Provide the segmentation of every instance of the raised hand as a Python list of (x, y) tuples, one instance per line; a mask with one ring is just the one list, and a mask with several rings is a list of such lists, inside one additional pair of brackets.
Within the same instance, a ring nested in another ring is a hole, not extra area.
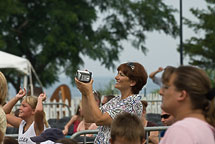
[(158, 72), (160, 72), (164, 70), (162, 69), (164, 68), (160, 67), (158, 68)]
[(21, 98), (23, 98), (26, 94), (26, 89), (24, 88), (23, 90), (20, 86), (20, 89), (16, 96), (16, 97), (20, 99)]
[(38, 99), (42, 99), (42, 101), (45, 101), (46, 99), (46, 94), (45, 93), (41, 93), (38, 98)]
[(79, 81), (76, 77), (75, 80), (76, 86), (82, 94), (82, 95), (86, 95), (85, 96), (91, 92), (93, 92), (93, 88), (92, 87), (93, 83), (93, 79), (90, 79), (92, 80), (88, 83), (86, 83)]

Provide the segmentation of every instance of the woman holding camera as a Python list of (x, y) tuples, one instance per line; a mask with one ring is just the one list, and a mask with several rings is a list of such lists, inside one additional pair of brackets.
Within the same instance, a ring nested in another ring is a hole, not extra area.
[(82, 94), (82, 98), (83, 114), (84, 117), (86, 122), (96, 123), (99, 127), (99, 132), (96, 138), (94, 143), (107, 144), (109, 143), (110, 135), (110, 127), (113, 119), (119, 114), (125, 112), (136, 114), (140, 119), (142, 115), (142, 111), (141, 96), (137, 94), (139, 93), (139, 92), (147, 82), (147, 74), (144, 68), (141, 64), (134, 62), (136, 63), (126, 63), (122, 64), (117, 68), (118, 72), (118, 73), (115, 78), (116, 80), (115, 88), (119, 89), (121, 95), (114, 98), (101, 107), (99, 108), (94, 98), (93, 93), (93, 81), (92, 79), (89, 83), (85, 83), (80, 81), (76, 78), (75, 79), (76, 85)]

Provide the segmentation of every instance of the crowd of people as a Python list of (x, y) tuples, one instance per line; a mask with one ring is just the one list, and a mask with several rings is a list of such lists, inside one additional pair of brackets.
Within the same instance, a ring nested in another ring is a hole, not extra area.
[[(117, 71), (115, 88), (119, 90), (120, 95), (116, 96), (110, 95), (104, 96), (102, 100), (99, 92), (93, 90), (93, 79), (88, 82), (82, 82), (75, 78), (75, 82), (77, 87), (82, 94), (82, 98), (75, 115), (71, 117), (70, 121), (65, 125), (63, 130), (56, 128), (50, 128), (45, 118), (45, 114), (43, 110), (43, 102), (46, 98), (46, 94), (42, 93), (36, 96), (26, 96), (26, 90), (21, 88), (15, 97), (5, 103), (8, 90), (7, 85), (7, 81), (3, 73), (0, 72), (0, 143), (7, 143), (9, 140), (14, 143), (24, 144), (39, 143), (49, 144), (56, 143), (68, 143), (75, 144), (77, 140), (73, 140), (65, 137), (68, 133), (70, 126), (73, 125), (73, 133), (84, 130), (89, 130), (98, 129), (98, 135), (89, 134), (87, 137), (95, 137), (94, 143), (99, 144), (143, 144), (147, 142), (154, 144), (215, 144), (215, 88), (213, 88), (210, 80), (205, 71), (199, 68), (192, 66), (182, 66), (176, 67), (168, 66), (165, 68), (160, 67), (154, 72), (150, 73), (149, 77), (160, 87), (159, 93), (162, 97), (161, 114), (161, 120), (164, 126), (168, 126), (168, 129), (160, 132), (156, 131), (152, 131), (148, 134), (144, 131), (144, 127), (158, 126), (154, 123), (147, 120), (146, 115), (147, 101), (144, 101), (139, 92), (147, 83), (148, 75), (144, 67), (140, 63), (134, 62), (128, 62), (118, 66)], [(6, 136), (5, 135), (7, 123), (14, 127), (18, 128), (18, 139), (16, 140)], [(20, 99), (22, 102), (19, 111), (18, 117), (11, 114), (12, 108)], [(162, 77), (157, 77), (158, 72), (162, 72)]]

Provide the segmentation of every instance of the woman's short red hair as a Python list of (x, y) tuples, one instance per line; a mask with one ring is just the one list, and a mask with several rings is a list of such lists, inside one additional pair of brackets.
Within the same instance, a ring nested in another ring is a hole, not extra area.
[(124, 63), (120, 65), (117, 69), (118, 71), (122, 71), (124, 75), (125, 74), (130, 80), (132, 80), (136, 82), (136, 85), (132, 87), (132, 93), (134, 94), (138, 94), (139, 92), (147, 82), (147, 80), (148, 76), (146, 71), (144, 67), (140, 64), (136, 62), (131, 62), (127, 63)]

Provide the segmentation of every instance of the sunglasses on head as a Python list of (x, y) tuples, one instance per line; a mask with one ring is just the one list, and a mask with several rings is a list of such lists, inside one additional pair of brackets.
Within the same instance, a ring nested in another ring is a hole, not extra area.
[(132, 71), (133, 71), (135, 67), (134, 64), (135, 63), (129, 62), (128, 61), (127, 66), (129, 66), (130, 67)]
[(168, 114), (163, 114), (162, 116), (161, 114), (161, 119), (164, 118), (164, 119), (168, 119), (170, 115)]

